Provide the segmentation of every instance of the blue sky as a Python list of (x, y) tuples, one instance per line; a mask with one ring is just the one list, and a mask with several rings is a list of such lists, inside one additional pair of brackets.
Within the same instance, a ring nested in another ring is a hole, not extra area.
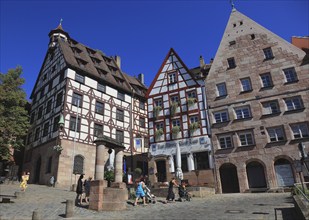
[[(207, 63), (214, 57), (224, 31), (231, 12), (230, 0), (136, 0), (90, 1), (56, 0), (52, 1), (0, 0), (0, 71), (4, 73), (18, 65), (22, 66), (24, 72), (22, 76), (26, 79), (24, 87), (28, 99), (38, 75), (46, 53), (49, 40), (48, 35), (49, 31), (57, 27), (61, 18), (63, 28), (75, 40), (94, 49), (99, 49), (109, 56), (120, 55), (122, 64), (122, 70), (132, 76), (144, 73), (146, 86), (149, 86), (170, 48), (174, 49), (189, 68), (199, 66), (199, 56), (202, 55)], [(309, 36), (309, 0), (234, 0), (235, 8), (239, 11), (289, 42), (292, 36)]]

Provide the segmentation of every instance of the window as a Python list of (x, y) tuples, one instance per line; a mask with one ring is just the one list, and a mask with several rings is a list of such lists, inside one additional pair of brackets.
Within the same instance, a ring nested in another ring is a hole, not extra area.
[(84, 174), (84, 158), (80, 155), (76, 155), (74, 158), (73, 174)]
[(196, 163), (195, 165), (197, 170), (203, 170), (211, 168), (209, 166), (209, 160), (208, 151), (204, 151), (206, 152), (201, 152), (195, 153), (195, 163)]
[(297, 96), (295, 97), (293, 97), (284, 99), (286, 106), (286, 110), (289, 111), (300, 109), (304, 108), (303, 107), (303, 103), (302, 102), (301, 97)]
[(246, 146), (253, 145), (254, 143), (253, 135), (252, 132), (243, 132), (238, 134), (240, 145), (241, 146)]
[(101, 134), (103, 134), (103, 125), (98, 124), (94, 124), (94, 136), (97, 137)]
[(198, 116), (190, 116), (190, 124), (199, 122), (199, 120)]
[(124, 141), (124, 132), (119, 130), (116, 130), (116, 140), (121, 143), (125, 142)]
[(220, 83), (216, 85), (217, 89), (217, 96), (220, 97), (225, 96), (227, 95), (226, 84), (224, 83)]
[(79, 107), (82, 105), (82, 95), (79, 94), (74, 92), (73, 94), (72, 101), (72, 105)]
[(168, 73), (169, 84), (173, 84), (177, 82), (177, 80), (176, 75), (177, 77), (176, 72), (174, 72), (169, 74)]
[(48, 91), (50, 92), (51, 91), (53, 86), (53, 82), (51, 81), (50, 80), (48, 87)]
[(162, 107), (162, 99), (157, 99), (153, 102), (155, 103), (155, 107), (159, 106)]
[(139, 125), (141, 128), (145, 128), (145, 118), (141, 117), (140, 117), (139, 121)]
[(80, 119), (79, 117), (77, 122), (77, 118), (73, 116), (70, 117), (69, 129), (74, 131), (79, 132), (80, 130)]
[(272, 77), (271, 79), (271, 74), (269, 73), (264, 73), (266, 74), (261, 74), (260, 77), (262, 84), (262, 88), (266, 88), (271, 87), (273, 86)]
[(96, 101), (95, 110), (96, 113), (103, 115), (104, 113), (104, 104), (100, 102)]
[(47, 102), (46, 113), (46, 114), (50, 112), (52, 107), (52, 99), (51, 99)]
[(31, 115), (30, 119), (30, 123), (31, 125), (34, 121), (35, 116), (35, 112), (32, 112)]
[(66, 73), (62, 72), (61, 71), (59, 78), (59, 82), (62, 82), (64, 79), (64, 74)]
[(97, 86), (97, 90), (104, 93), (106, 92), (106, 86), (100, 83), (98, 83)]
[(119, 109), (117, 109), (116, 112), (116, 120), (121, 121), (123, 122), (124, 120), (124, 111)]
[(37, 141), (39, 139), (40, 135), (40, 127), (38, 127), (37, 129), (36, 127), (35, 136), (35, 141)]
[(176, 96), (172, 96), (170, 97), (171, 103), (179, 103), (179, 98), (177, 94)]
[(232, 136), (231, 135), (228, 135), (224, 136), (220, 136), (219, 139), (220, 148), (222, 149), (231, 148), (233, 147), (232, 138)]
[(51, 173), (52, 163), (52, 157), (51, 155), (48, 159), (47, 165), (46, 168), (46, 173)]
[[(183, 172), (187, 172), (189, 171), (188, 168), (188, 162), (187, 155), (185, 154), (181, 154), (181, 168)], [(173, 157), (174, 161), (176, 161), (176, 157), (174, 154)]]
[(229, 69), (236, 68), (236, 65), (235, 60), (232, 56), (232, 58), (228, 58), (227, 60), (228, 64), (228, 67)]
[(240, 79), (242, 87), (242, 92), (251, 91), (252, 89), (251, 82), (250, 78), (242, 78), (244, 79)]
[(261, 111), (263, 111), (263, 115), (275, 114), (280, 112), (279, 106), (277, 101), (269, 101), (271, 102), (266, 102), (262, 103), (263, 110)]
[(38, 119), (41, 119), (42, 118), (43, 110), (43, 106), (40, 106), (38, 112)]
[(59, 124), (58, 124), (60, 119), (60, 115), (59, 115), (55, 117), (53, 123), (53, 132), (56, 132), (58, 129), (59, 128)]
[(268, 48), (263, 49), (264, 55), (266, 60), (269, 59), (275, 58), (274, 57), (272, 51), (272, 50), (270, 47)]
[(118, 90), (117, 98), (123, 101), (125, 100), (125, 94), (119, 91)]
[(139, 107), (141, 110), (145, 110), (145, 102), (144, 102), (140, 100), (139, 103)]
[(156, 123), (156, 130), (162, 129), (162, 131), (164, 126), (163, 122), (159, 122), (161, 123)]
[(248, 106), (244, 106), (244, 107), (235, 108), (236, 119), (242, 119), (251, 117), (250, 108)]
[(229, 44), (231, 46), (236, 44), (236, 41), (234, 40), (232, 41), (230, 41)]
[(294, 139), (309, 137), (308, 125), (305, 123), (300, 123), (298, 124), (290, 125), (293, 133)]
[(63, 94), (61, 91), (57, 96), (56, 101), (56, 107), (60, 106), (62, 102), (62, 98)]
[(41, 89), (40, 93), (40, 97), (41, 99), (44, 95), (44, 93), (45, 89), (43, 89), (45, 88)]
[(283, 71), (285, 75), (286, 81), (288, 83), (294, 82), (298, 81), (296, 73), (294, 68), (286, 68), (288, 69), (284, 69)]
[(83, 84), (84, 84), (85, 78), (85, 77), (77, 73), (75, 75), (75, 80), (80, 83)]
[(190, 98), (196, 98), (196, 91), (194, 90), (195, 91), (191, 91), (187, 92), (187, 97)]
[(47, 136), (49, 129), (49, 122), (48, 122), (44, 124), (43, 133), (43, 137)]
[(215, 123), (217, 123), (229, 121), (228, 112), (227, 110), (223, 110), (225, 111), (215, 112), (214, 115)]
[(172, 125), (173, 127), (177, 126), (180, 127), (180, 120), (178, 119), (174, 119), (176, 120), (172, 120)]
[(282, 127), (274, 127), (272, 128), (267, 128), (268, 135), (270, 140), (270, 142), (276, 142), (285, 140), (284, 132)]

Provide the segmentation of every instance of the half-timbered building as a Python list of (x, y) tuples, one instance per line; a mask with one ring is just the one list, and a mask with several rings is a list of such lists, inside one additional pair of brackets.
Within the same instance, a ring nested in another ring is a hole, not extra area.
[[(121, 69), (120, 56), (113, 57), (105, 55), (102, 51), (95, 50), (76, 41), (66, 33), (60, 25), (49, 33), (50, 40), (45, 58), (38, 76), (30, 98), (32, 99), (32, 106), (30, 115), (31, 127), (29, 131), (24, 161), (24, 169), (30, 171), (30, 183), (46, 184), (49, 178), (54, 175), (58, 184), (64, 186), (70, 186), (75, 183), (77, 174), (83, 173), (89, 176), (93, 176), (95, 171), (95, 144), (93, 143), (97, 136), (104, 135), (123, 143), (125, 147), (125, 155), (129, 156), (149, 152), (144, 143), (148, 133), (147, 124), (147, 108), (145, 96), (147, 89), (144, 84), (142, 74), (137, 78), (125, 74)], [(105, 164), (113, 166), (113, 156), (110, 156), (110, 161)], [(127, 167), (133, 166), (128, 160)]]
[(175, 175), (176, 165), (176, 145), (179, 145), (181, 156), (181, 167), (184, 179), (188, 180), (190, 185), (205, 184), (213, 184), (211, 147), (208, 130), (208, 122), (205, 108), (206, 104), (204, 78), (209, 70), (210, 65), (205, 65), (201, 57), (200, 67), (192, 69), (187, 68), (174, 49), (170, 49), (160, 68), (147, 92), (148, 107), (149, 152), (150, 156), (149, 169), (150, 180), (154, 183), (168, 182), (170, 178)]

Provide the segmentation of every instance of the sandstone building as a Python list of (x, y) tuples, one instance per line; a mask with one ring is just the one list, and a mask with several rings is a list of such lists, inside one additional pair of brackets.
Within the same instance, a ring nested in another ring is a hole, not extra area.
[(215, 175), (217, 182), (217, 192), (224, 193), (255, 191), (264, 191), (284, 187), (288, 187), (299, 181), (300, 176), (294, 164), (299, 158), (298, 144), (302, 143), (309, 147), (309, 70), (308, 57), (304, 51), (281, 38), (241, 13), (233, 9), (214, 60), (206, 80), (206, 94), (209, 110), (209, 115), (211, 126), (211, 134), (215, 157)]

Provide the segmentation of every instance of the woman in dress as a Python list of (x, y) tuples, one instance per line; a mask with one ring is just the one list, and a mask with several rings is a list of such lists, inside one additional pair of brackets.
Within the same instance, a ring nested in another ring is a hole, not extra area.
[(137, 206), (138, 199), (141, 198), (143, 199), (143, 204), (146, 205), (145, 196), (144, 187), (145, 189), (145, 184), (142, 178), (141, 180), (140, 178), (139, 182), (137, 179), (137, 184), (136, 193), (135, 191), (136, 198), (134, 204), (134, 206)]
[(81, 205), (82, 203), (83, 187), (83, 179), (84, 175), (82, 174), (81, 174), (78, 180), (76, 190), (77, 196), (76, 198), (77, 204)]
[(175, 195), (173, 191), (173, 187), (175, 186), (178, 187), (178, 185), (175, 178), (173, 177), (169, 183), (168, 194), (166, 200), (166, 202), (173, 201), (175, 200)]
[(22, 181), (20, 185), (21, 191), (25, 191), (27, 187), (27, 182), (29, 179), (29, 177), (30, 173), (28, 172), (29, 173), (23, 172), (22, 179)]

